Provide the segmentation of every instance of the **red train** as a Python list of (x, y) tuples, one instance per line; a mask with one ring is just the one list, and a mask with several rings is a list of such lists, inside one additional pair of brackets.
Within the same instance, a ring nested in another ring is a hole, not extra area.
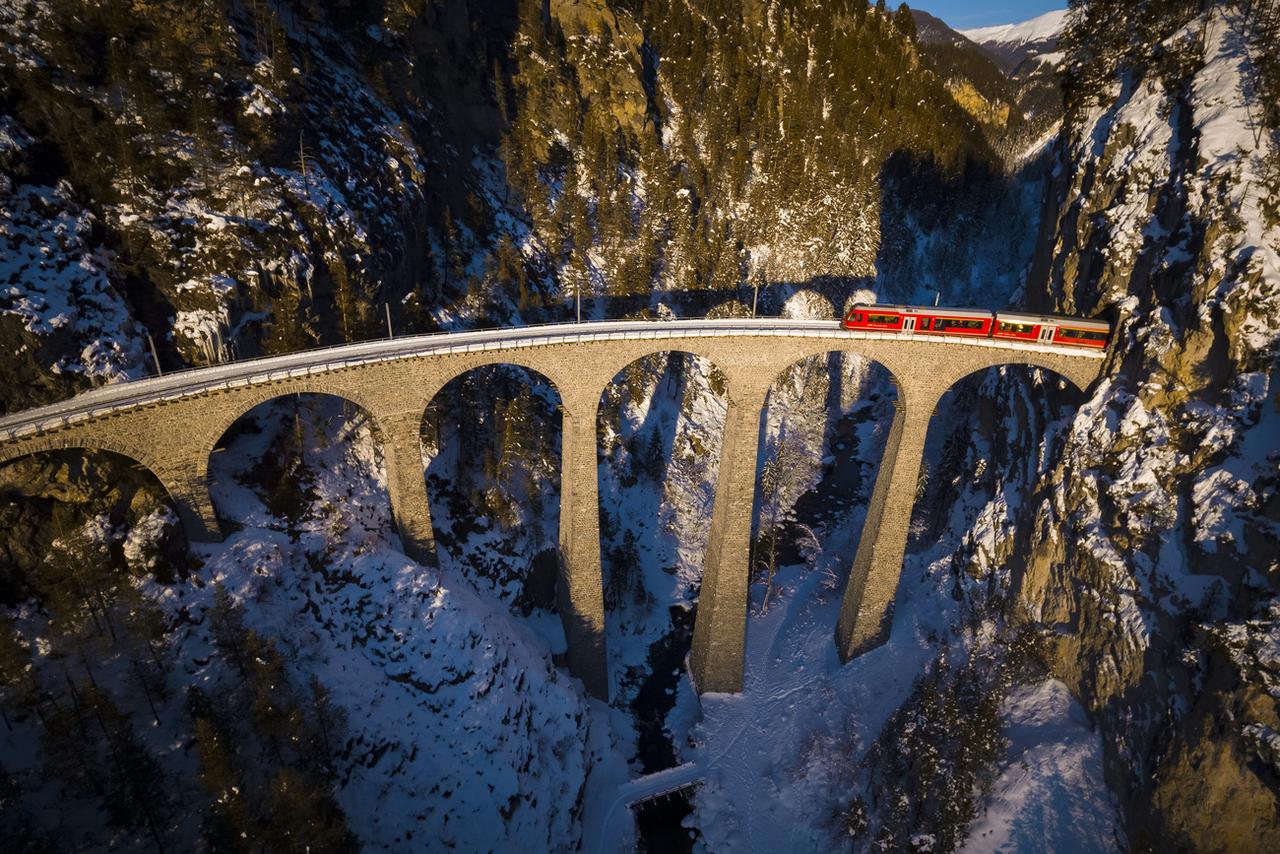
[(841, 325), (847, 329), (915, 334), (970, 336), (1102, 349), (1106, 346), (1111, 327), (1108, 322), (1069, 317), (1037, 315), (1002, 311), (997, 313), (979, 310), (940, 307), (856, 304), (850, 310)]

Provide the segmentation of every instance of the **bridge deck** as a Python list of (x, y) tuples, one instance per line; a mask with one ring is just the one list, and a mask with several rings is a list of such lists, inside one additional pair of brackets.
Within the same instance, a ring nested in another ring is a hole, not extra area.
[(258, 385), (379, 362), (436, 355), (523, 348), (588, 341), (763, 336), (830, 338), (834, 344), (850, 340), (876, 340), (926, 342), (940, 346), (959, 344), (998, 349), (1045, 353), (1094, 360), (1103, 358), (1102, 351), (968, 336), (916, 335), (843, 329), (836, 321), (765, 318), (657, 321), (610, 321), (548, 325), (411, 336), (335, 346), (176, 372), (157, 377), (103, 386), (61, 402), (0, 417), (0, 443), (139, 406), (170, 401), (213, 391)]

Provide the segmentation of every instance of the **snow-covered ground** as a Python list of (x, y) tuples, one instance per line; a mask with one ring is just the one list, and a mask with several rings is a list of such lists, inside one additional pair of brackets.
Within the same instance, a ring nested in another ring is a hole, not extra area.
[[(244, 435), (215, 458), (215, 503), (249, 526), (222, 546), (206, 547), (205, 580), (221, 582), (240, 601), (256, 603), (247, 611), (252, 623), (282, 640), (296, 665), (321, 678), (347, 710), (352, 764), (338, 794), (350, 825), (368, 848), (387, 850), (436, 845), (472, 850), (506, 848), (519, 839), (539, 847), (571, 847), (578, 834), (576, 809), (601, 740), (601, 721), (576, 684), (552, 665), (550, 648), (538, 634), (511, 617), (499, 599), (479, 595), (459, 573), (436, 573), (402, 556), (395, 541), (374, 443), (367, 424), (343, 419), (332, 404), (321, 416), (338, 435), (316, 441), (312, 508), (294, 533), (278, 531), (255, 496), (236, 480), (258, 461), (274, 431)], [(312, 569), (317, 554), (324, 570)]]
[[(32, 143), (24, 128), (7, 115), (0, 114), (0, 317), (16, 316), (30, 337), (19, 342), (17, 351), (7, 356), (16, 360), (25, 355), (55, 375), (78, 374), (95, 384), (135, 378), (144, 374), (142, 331), (130, 313), (130, 307), (111, 284), (107, 255), (94, 241), (95, 218), (75, 202), (73, 188), (64, 181), (53, 187), (17, 183), (8, 175), (10, 160), (16, 161)], [(60, 355), (50, 362), (44, 341), (56, 337), (68, 340)]]
[[(603, 838), (635, 840), (619, 802), (644, 766), (632, 701), (651, 650), (671, 632), (670, 608), (695, 597), (703, 544), (689, 533), (704, 527), (714, 478), (693, 443), (712, 440), (724, 414), (705, 364), (689, 360), (685, 370), (641, 378), (620, 426), (644, 450), (654, 430), (668, 480), (661, 486), (642, 470), (630, 484), (602, 465), (603, 504), (633, 533), (641, 597), (631, 589), (608, 618), (617, 700), (611, 708), (585, 698), (579, 684), (553, 665), (558, 640), (536, 613), (530, 621), (513, 614), (511, 589), (446, 556), (439, 571), (405, 558), (394, 536), (376, 441), (360, 413), (322, 396), (268, 404), (253, 413), (212, 460), (214, 503), (241, 527), (224, 544), (196, 546), (203, 564), (188, 582), (143, 585), (175, 621), (172, 684), (224, 685), (231, 675), (214, 651), (207, 618), (217, 584), (244, 606), (247, 626), (280, 645), (296, 682), (318, 678), (346, 714), (346, 745), (333, 791), (349, 825), (369, 851), (453, 847), (469, 850), (568, 849)], [(775, 388), (764, 432), (766, 461), (789, 429), (794, 482), (784, 487), (805, 535), (784, 549), (773, 583), (752, 585), (744, 694), (695, 696), (675, 665), (670, 682), (670, 708), (661, 721), (682, 777), (699, 777), (694, 820), (706, 849), (724, 851), (831, 850), (843, 841), (833, 816), (847, 801), (863, 756), (945, 641), (964, 644), (950, 563), (960, 527), (908, 558), (889, 643), (842, 667), (834, 649), (833, 628), (891, 410), (885, 379), (853, 360), (838, 367), (847, 384), (833, 392), (826, 362), (801, 366)], [(1094, 815), (1084, 842), (1105, 837), (1114, 819), (1094, 773), (1079, 772), (1074, 759), (1095, 770), (1101, 750), (1096, 736), (1055, 697), (1029, 690), (1009, 704), (1012, 750), (1075, 758), (1043, 763), (1033, 783), (1019, 782), (1014, 765), (1006, 767), (978, 828), (1012, 837), (1027, 822), (1068, 805)], [(281, 435), (302, 426), (302, 468), (292, 474), (306, 498), (293, 512), (271, 508), (262, 469), (279, 463)], [(195, 777), (189, 738), (170, 736), (161, 753)], [(837, 416), (804, 420), (797, 410), (814, 395), (840, 400)], [(165, 716), (167, 734), (184, 727), (179, 690)], [(497, 542), (489, 528), (465, 537), (463, 554)], [(454, 524), (447, 500), (433, 507), (440, 529)], [(190, 839), (196, 828), (189, 820), (177, 835)]]
[[(193, 546), (201, 564), (189, 578), (170, 584), (139, 580), (140, 589), (159, 603), (170, 622), (168, 690), (150, 743), (176, 794), (193, 805), (163, 837), (177, 849), (191, 850), (205, 809), (187, 705), (190, 685), (215, 696), (237, 678), (215, 645), (210, 615), (219, 587), (242, 607), (245, 627), (270, 640), (284, 655), (289, 681), (302, 686), (317, 678), (346, 718), (332, 793), (365, 850), (573, 850), (577, 847), (589, 774), (596, 774), (594, 788), (609, 791), (625, 779), (603, 706), (585, 698), (581, 685), (554, 666), (548, 641), (510, 613), (503, 600), (475, 589), (460, 572), (431, 570), (403, 556), (393, 530), (379, 454), (368, 421), (333, 398), (302, 397), (295, 415), (291, 399), (263, 405), (243, 420), (211, 462), (215, 506), (239, 528), (222, 544)], [(18, 745), (38, 743), (34, 716), (15, 729), (0, 728), (3, 764), (39, 802), (85, 806), (78, 845), (146, 848), (143, 836), (132, 842), (109, 829), (90, 801), (59, 794), (60, 782), (39, 776), (39, 755)], [(268, 472), (282, 462), (279, 437), (298, 429), (302, 439), (302, 466), (289, 474), (303, 501), (277, 503)], [(138, 719), (147, 718), (139, 693), (120, 687), (115, 701)], [(44, 814), (46, 832), (57, 834), (57, 811)], [(38, 617), (19, 615), (27, 631), (39, 631)]]
[[(710, 851), (837, 851), (854, 843), (842, 837), (834, 816), (856, 790), (860, 762), (891, 714), (906, 701), (915, 683), (959, 622), (961, 606), (948, 594), (950, 545), (941, 545), (907, 557), (889, 642), (843, 666), (832, 642), (840, 590), (824, 590), (818, 573), (794, 566), (784, 569), (788, 593), (767, 615), (753, 617), (748, 632), (746, 691), (740, 696), (703, 696), (703, 719), (695, 729), (696, 748), (687, 755), (703, 769), (706, 781), (696, 797), (697, 823)], [(1101, 738), (1057, 682), (1022, 688), (1004, 714), (1010, 740), (1009, 757), (971, 832), (968, 851), (1107, 850), (1119, 818), (1101, 776)], [(1045, 825), (1040, 843), (1033, 842), (1026, 827), (1034, 821)], [(1021, 773), (1023, 758), (1035, 765), (1033, 774)], [(1090, 816), (1086, 823), (1072, 820), (1081, 813)]]
[[(789, 522), (804, 530), (797, 543), (789, 542), (772, 584), (753, 584), (747, 631), (745, 686), (743, 694), (693, 696), (686, 679), (671, 679), (671, 705), (664, 726), (683, 777), (699, 778), (693, 822), (707, 851), (831, 850), (843, 843), (835, 817), (857, 785), (859, 764), (889, 718), (909, 696), (918, 678), (948, 643), (963, 645), (962, 606), (953, 595), (952, 556), (973, 516), (990, 511), (987, 497), (967, 495), (939, 541), (908, 557), (889, 643), (843, 666), (834, 651), (834, 625), (888, 424), (890, 398), (886, 379), (857, 362), (840, 365), (839, 416), (821, 403), (831, 397), (829, 365), (824, 362), (797, 366), (775, 384), (764, 423), (761, 468), (765, 470), (787, 436), (787, 477), (780, 485)], [(610, 641), (616, 691), (624, 704), (636, 694), (624, 676), (626, 666), (641, 670), (651, 646), (672, 630), (665, 610), (696, 589), (700, 549), (678, 558), (673, 539), (699, 529), (710, 509), (711, 490), (689, 489), (708, 474), (670, 469), (661, 494), (645, 482), (619, 484), (607, 465), (602, 467), (602, 494), (637, 537), (639, 578), (647, 585), (645, 600), (611, 616)], [(662, 388), (669, 375), (647, 386), (628, 436), (649, 429), (669, 431), (661, 447), (679, 446), (682, 420), (715, 400), (694, 364), (688, 388)], [(1024, 794), (1025, 810), (1055, 810), (1047, 795), (1093, 812), (1101, 835), (1118, 822), (1099, 777), (1077, 780), (1065, 776), (1070, 769), (1059, 767), (1044, 769), (1042, 785)], [(1073, 744), (1100, 763), (1100, 738), (1079, 718), (1064, 718), (1060, 731), (1072, 727)], [(609, 817), (588, 811), (588, 838), (619, 838), (617, 827), (600, 827)], [(633, 733), (631, 716), (615, 706), (615, 731)], [(660, 517), (679, 524), (685, 514), (693, 518), (684, 529), (652, 525)], [(1018, 499), (1013, 493), (995, 495), (995, 506)], [(936, 459), (939, 439), (933, 434), (929, 453)], [(632, 761), (632, 774), (654, 770)], [(757, 499), (758, 513), (769, 503), (763, 492)], [(1062, 733), (1044, 730), (1046, 740)]]
[(1051, 678), (1036, 685), (1022, 686), (1007, 702), (1003, 711), (1009, 748), (991, 792), (983, 802), (981, 816), (974, 822), (963, 851), (1028, 854), (1069, 850), (1082, 853), (1116, 851), (1121, 840), (1117, 837), (1116, 812), (1103, 777), (1102, 742), (1079, 704), (1071, 697), (1064, 684)]

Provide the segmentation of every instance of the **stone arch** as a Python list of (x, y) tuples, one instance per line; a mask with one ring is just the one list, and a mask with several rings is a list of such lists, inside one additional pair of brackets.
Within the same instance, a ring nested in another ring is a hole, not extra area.
[(905, 551), (934, 410), (944, 394), (962, 380), (989, 369), (1018, 364), (1049, 370), (1081, 389), (1087, 386), (1099, 367), (1094, 360), (1033, 351), (1006, 350), (1002, 348), (954, 359), (951, 364), (929, 364), (921, 371), (903, 373), (912, 395), (895, 417), (882, 472), (878, 477), (867, 519), (846, 590), (836, 633), (839, 654), (845, 662), (881, 644), (888, 636), (896, 593)]
[(66, 450), (109, 453), (128, 460), (145, 470), (161, 487), (178, 514), (180, 521), (189, 540), (199, 542), (216, 540), (219, 534), (207, 489), (202, 481), (190, 477), (182, 465), (167, 464), (128, 441), (99, 430), (99, 435), (85, 436), (79, 433), (45, 436), (23, 443), (0, 447), (0, 466), (37, 454)]
[[(515, 454), (523, 463), (534, 464), (544, 459), (552, 470), (529, 484), (536, 487), (560, 484), (564, 442), (559, 433), (563, 400), (557, 384), (542, 370), (502, 358), (499, 352), (497, 358), (467, 365), (464, 369), (448, 371), (448, 379), (430, 390), (414, 420), (413, 443), (420, 455), (418, 479), (427, 497), (433, 522), (442, 506), (454, 525), (433, 526), (432, 536), (436, 549), (457, 558), (463, 554), (453, 550), (453, 533), (464, 518), (498, 517), (492, 531), (536, 551), (529, 554), (532, 563), (516, 589), (518, 575), (472, 574), (478, 567), (465, 563), (458, 566), (474, 585), (482, 589), (492, 584), (492, 593), (511, 607), (539, 607), (554, 611), (558, 604), (547, 599), (556, 569), (556, 546), (561, 508), (552, 501), (538, 517), (521, 516), (529, 506), (501, 501), (491, 503), (492, 495), (481, 495), (467, 489), (467, 475), (474, 475), (481, 455), (497, 464), (514, 457), (504, 455), (504, 424), (462, 391), (474, 376), (481, 384), (492, 386), (485, 402), (515, 404), (528, 389), (530, 397), (531, 430), (516, 438), (535, 444), (536, 452)], [(545, 529), (514, 524), (507, 511), (530, 522), (545, 519), (549, 523)], [(470, 458), (455, 453), (458, 442), (465, 448), (470, 440), (475, 454)], [(533, 536), (539, 530), (549, 538), (540, 545)], [(496, 483), (502, 484), (501, 468), (495, 468)], [(494, 444), (478, 443), (481, 433)], [(433, 446), (437, 451), (429, 461), (425, 458)]]
[(93, 452), (106, 452), (127, 458), (156, 474), (156, 467), (154, 462), (146, 452), (128, 442), (106, 435), (90, 437), (78, 433), (66, 435), (52, 434), (23, 442), (0, 446), (0, 466), (24, 457), (46, 452), (62, 450), (77, 450)]
[(635, 339), (625, 343), (632, 345), (626, 353), (602, 364), (598, 373), (608, 373), (608, 378), (598, 390), (598, 397), (602, 397), (605, 390), (619, 375), (633, 364), (643, 359), (659, 355), (678, 353), (697, 357), (707, 362), (713, 371), (728, 380), (733, 376), (733, 372), (723, 364), (724, 354), (717, 346), (723, 343), (721, 339), (705, 339), (689, 337), (672, 337), (670, 338)]
[[(340, 402), (359, 411), (371, 428), (385, 464), (388, 453), (385, 434), (370, 402), (365, 396), (333, 383), (285, 382), (265, 385), (234, 396), (234, 405), (217, 409), (203, 435), (203, 439), (194, 450), (190, 463), (197, 480), (208, 487), (213, 482), (210, 465), (212, 456), (242, 420), (261, 407), (293, 397), (322, 398)], [(216, 505), (210, 495), (209, 504), (216, 511)]]
[(1082, 393), (1087, 390), (1097, 376), (1100, 362), (1033, 351), (1001, 350), (999, 358), (993, 358), (989, 364), (968, 368), (949, 378), (944, 391), (950, 391), (961, 383), (977, 374), (994, 368), (1015, 367), (1037, 368), (1053, 374), (1069, 383), (1078, 391)]
[(234, 395), (235, 406), (216, 410), (207, 427), (207, 452), (211, 452), (233, 426), (257, 407), (275, 400), (297, 395), (319, 395), (338, 398), (362, 410), (371, 420), (376, 432), (379, 428), (376, 403), (360, 390), (357, 384), (334, 381), (341, 377), (337, 374), (297, 380), (290, 380), (253, 387)]
[[(276, 400), (298, 395), (318, 395), (338, 398), (362, 410), (370, 420), (376, 436), (382, 441), (382, 431), (374, 402), (360, 390), (357, 383), (342, 382), (342, 373), (337, 373), (276, 382), (251, 387), (225, 395), (228, 402), (233, 401), (233, 405), (223, 406), (209, 405), (207, 409), (200, 439), (192, 443), (200, 446), (192, 456), (192, 463), (195, 467), (194, 476), (206, 484), (209, 480), (209, 464), (211, 456), (227, 434), (241, 419), (258, 407)], [(222, 395), (210, 399), (216, 402)]]
[[(546, 382), (559, 398), (561, 427), (559, 529), (557, 543), (556, 606), (564, 632), (570, 673), (582, 679), (588, 692), (602, 699), (608, 699), (607, 656), (603, 632), (598, 525), (598, 499), (595, 487), (595, 408), (589, 419), (582, 417), (581, 395), (585, 389), (594, 387), (594, 376), (576, 377), (571, 369), (584, 363), (580, 345), (572, 347), (550, 347), (522, 352), (498, 350), (444, 357), (444, 369), (432, 374), (430, 393), (424, 396), (423, 406), (412, 420), (413, 437), (416, 442), (428, 409), (445, 387), (477, 369), (500, 366), (517, 367)], [(423, 496), (424, 516), (429, 516), (420, 455), (415, 480)]]
[(774, 388), (785, 374), (801, 362), (818, 356), (836, 354), (856, 356), (887, 372), (893, 385), (897, 388), (900, 395), (904, 394), (904, 384), (898, 375), (904, 369), (892, 358), (885, 358), (874, 345), (881, 342), (875, 342), (868, 346), (868, 342), (851, 341), (846, 343), (828, 339), (816, 341), (813, 347), (806, 352), (794, 354), (785, 365), (778, 369), (769, 377), (768, 388)]
[(595, 374), (608, 376), (594, 389), (597, 411), (608, 389), (618, 382), (631, 367), (645, 360), (664, 355), (676, 355), (694, 358), (706, 363), (712, 377), (720, 380), (719, 386), (713, 385), (713, 391), (721, 395), (726, 394), (735, 374), (730, 370), (726, 370), (720, 363), (722, 356), (713, 346), (705, 346), (703, 341), (677, 338), (666, 339), (643, 340), (626, 343), (642, 345), (634, 347), (624, 355), (607, 361), (602, 360), (595, 370)]
[[(613, 537), (597, 542), (606, 628), (616, 643), (624, 619), (645, 618), (666, 639), (651, 651), (634, 648), (644, 657), (617, 660), (623, 671), (644, 664), (649, 653), (663, 656), (661, 665), (648, 669), (636, 695), (644, 709), (638, 720), (641, 755), (647, 758), (664, 750), (664, 703), (673, 701), (704, 606), (714, 600), (714, 585), (704, 585), (694, 601), (695, 586), (670, 579), (659, 571), (675, 565), (683, 552), (691, 577), (705, 578), (711, 542), (701, 557), (687, 552), (691, 542), (669, 540), (658, 521), (664, 512), (661, 486), (645, 486), (663, 475), (663, 465), (675, 456), (685, 455), (697, 467), (701, 458), (721, 458), (725, 442), (729, 406), (738, 392), (733, 373), (722, 366), (722, 355), (713, 346), (720, 342), (681, 338), (630, 340), (625, 352), (599, 368), (598, 384), (589, 402), (592, 475), (602, 496), (596, 509), (605, 523), (616, 520)], [(706, 429), (696, 434), (707, 442), (701, 457), (680, 428), (683, 418), (671, 416), (702, 385), (698, 375), (706, 376), (710, 394), (726, 405), (725, 423), (706, 418)], [(628, 388), (643, 375), (645, 380), (636, 390), (651, 402), (663, 395), (664, 383), (679, 381), (674, 407), (662, 402), (646, 411), (633, 410), (634, 421), (627, 418)], [(710, 487), (707, 508), (709, 514), (723, 483), (732, 478), (729, 467), (696, 471), (697, 480)], [(617, 431), (619, 444), (606, 441), (612, 429)], [(609, 464), (615, 458), (630, 464), (620, 469)], [(608, 497), (612, 494), (621, 497), (616, 504)], [(657, 393), (649, 391), (656, 381)]]
[[(1004, 462), (996, 469), (1008, 475), (1032, 466), (1035, 455), (1010, 454), (1009, 437), (1032, 431), (1051, 447), (1061, 448), (1060, 441), (1042, 430), (1053, 428), (1054, 410), (1061, 411), (1083, 398), (1087, 385), (1081, 386), (1082, 378), (1069, 375), (1050, 359), (1048, 365), (1028, 359), (996, 362), (960, 373), (945, 387), (928, 422), (921, 463), (920, 496), (922, 503), (952, 500), (946, 486), (957, 473), (949, 467), (947, 450), (980, 445), (986, 450), (986, 463)], [(915, 517), (912, 527), (927, 539), (935, 538), (940, 529)], [(1039, 387), (1033, 386), (1032, 375), (1044, 371)], [(1017, 423), (1018, 429), (1010, 431), (1001, 424)], [(1055, 378), (1063, 390), (1054, 394)], [(1024, 393), (1014, 391), (1023, 383)], [(997, 391), (994, 396), (984, 389)]]
[[(805, 607), (827, 609), (839, 604), (820, 597), (811, 575), (795, 569), (808, 542), (818, 562), (806, 565), (846, 586), (858, 586), (851, 554), (870, 545), (878, 528), (883, 504), (875, 500), (875, 484), (891, 475), (897, 452), (898, 420), (913, 398), (925, 398), (909, 386), (910, 374), (877, 342), (825, 340), (817, 341), (804, 353), (796, 353), (770, 375), (760, 433), (759, 464), (753, 488), (749, 569), (753, 597), (760, 597), (760, 580), (767, 579), (764, 596), (769, 596), (774, 583), (788, 586), (798, 594), (816, 597)], [(809, 400), (814, 377), (801, 375), (803, 382), (788, 386), (788, 374), (805, 365), (825, 376), (822, 397)], [(791, 399), (791, 418), (784, 422), (773, 408), (782, 403), (777, 395), (800, 388), (802, 397)], [(771, 493), (769, 473), (771, 464), (785, 473)], [(800, 458), (782, 463), (779, 454), (800, 448)], [(855, 369), (846, 363), (849, 356), (855, 357)], [(747, 631), (755, 624), (748, 618)]]
[(564, 395), (561, 389), (561, 384), (553, 375), (557, 372), (537, 359), (518, 358), (524, 354), (514, 351), (496, 351), (485, 355), (491, 357), (477, 360), (469, 359), (459, 365), (451, 365), (448, 371), (439, 375), (434, 386), (422, 399), (422, 411), (419, 415), (420, 427), (426, 426), (420, 422), (425, 418), (426, 410), (432, 406), (447, 386), (478, 370), (507, 367), (521, 369), (530, 374), (535, 380), (540, 379), (545, 382), (555, 394), (557, 399), (563, 403)]
[[(914, 403), (909, 372), (893, 358), (885, 358), (885, 354), (878, 352), (879, 348), (853, 342), (846, 344), (830, 341), (821, 341), (808, 352), (796, 354), (782, 367), (769, 377), (765, 402), (766, 410), (769, 403), (769, 397), (787, 373), (805, 361), (823, 356), (829, 357), (833, 355), (854, 356), (866, 361), (871, 372), (882, 371), (886, 374), (894, 391), (897, 409), (904, 410), (908, 407), (909, 397)], [(830, 410), (830, 400), (826, 408)]]

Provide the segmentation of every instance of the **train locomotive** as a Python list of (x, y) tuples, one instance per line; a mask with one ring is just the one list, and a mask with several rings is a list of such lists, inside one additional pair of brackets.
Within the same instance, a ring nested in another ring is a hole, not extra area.
[(1062, 316), (1040, 315), (1005, 311), (995, 312), (933, 306), (880, 305), (856, 304), (847, 313), (841, 325), (846, 329), (915, 335), (937, 335), (978, 337), (1097, 349), (1105, 349), (1111, 330), (1110, 324), (1103, 321)]

